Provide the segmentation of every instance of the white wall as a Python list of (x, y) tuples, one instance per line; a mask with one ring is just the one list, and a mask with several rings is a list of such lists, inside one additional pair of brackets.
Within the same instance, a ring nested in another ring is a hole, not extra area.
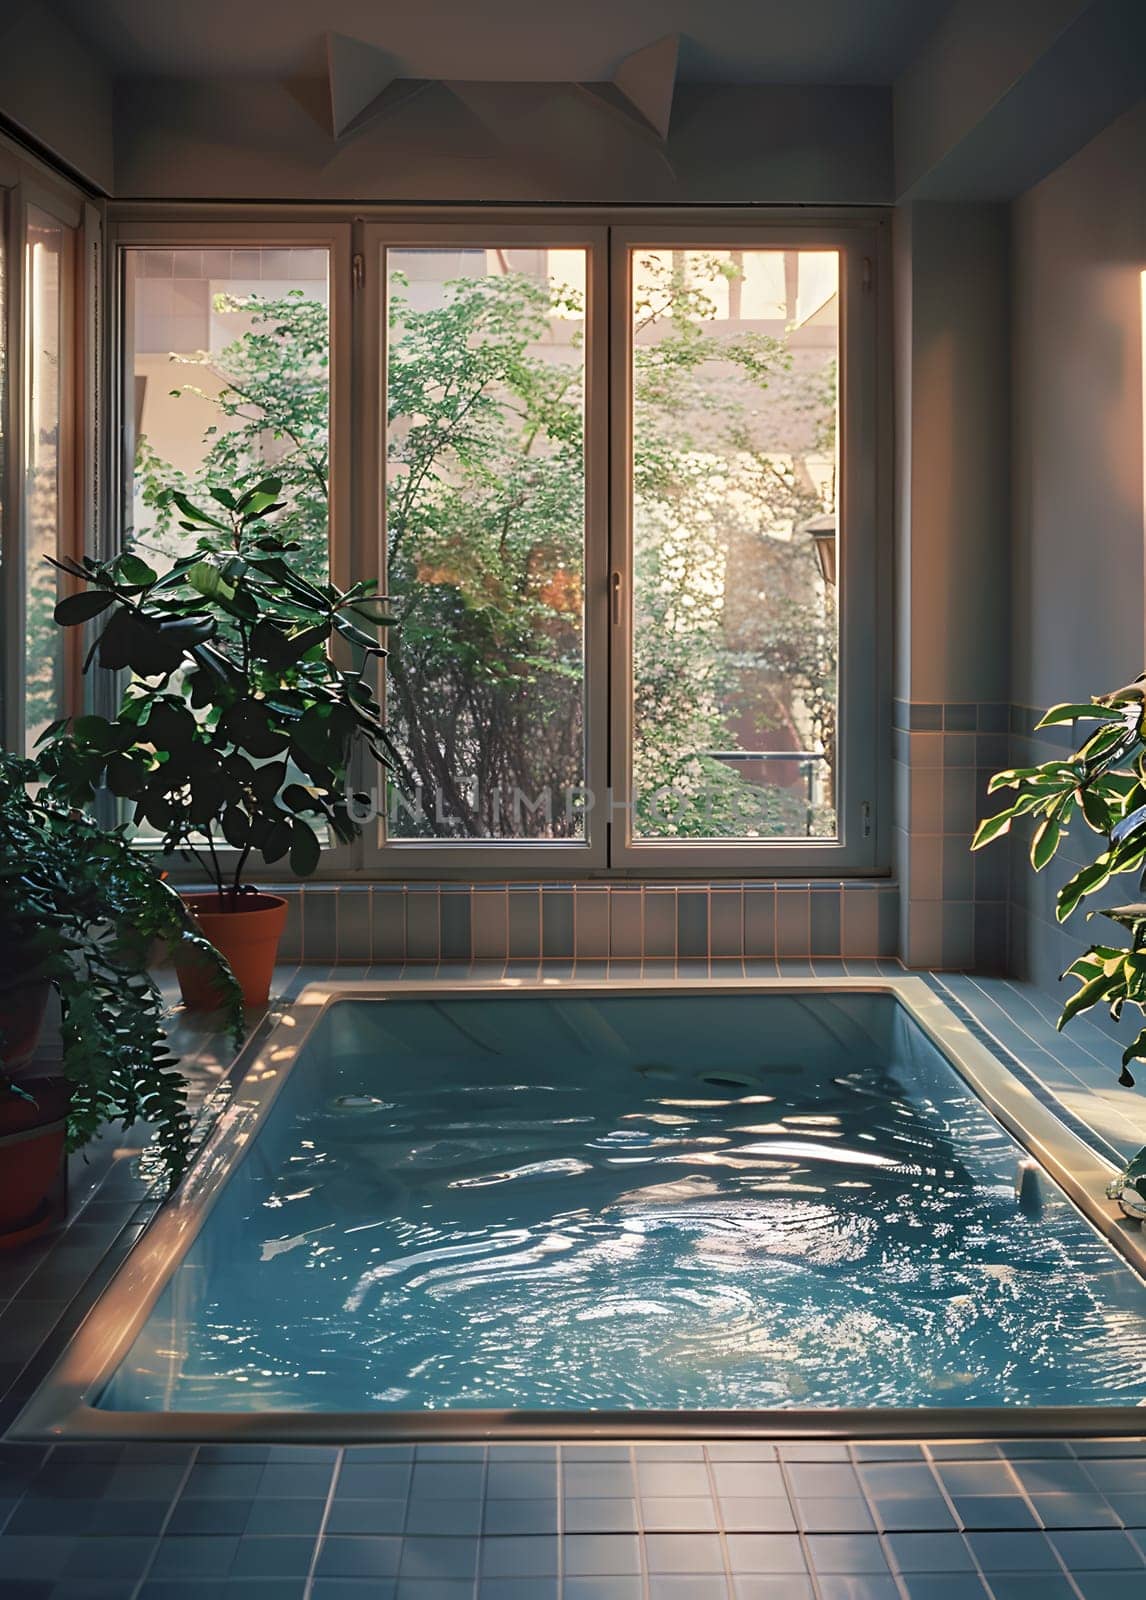
[(891, 96), (887, 89), (681, 85), (677, 88), (670, 138), (665, 148), (621, 113), (572, 84), (436, 84), (336, 146), (307, 106), (308, 94), (271, 82), (221, 80), (211, 83), (146, 81), (123, 85), (116, 106), (116, 197), (221, 199), (613, 202), (886, 203), (891, 197)]
[(110, 193), (114, 183), (112, 87), (108, 74), (76, 37), (41, 0), (0, 0), (0, 112), (18, 131), (25, 133), (97, 188)]
[(925, 203), (902, 209), (897, 218), (897, 418), (899, 565), (898, 695), (917, 702), (981, 702), (1007, 699), (1009, 488), (1007, 213), (1002, 206)]
[(1146, 106), (1144, 102), (1106, 130), (1079, 154), (1015, 203), (1013, 216), (1014, 442), (1014, 635), (1012, 701), (1037, 708), (1117, 686), (1143, 670), (1143, 274), (1146, 270)]
[[(1012, 252), (1013, 344), (1013, 703), (1036, 710), (1119, 686), (1143, 669), (1144, 500), (1143, 283), (1146, 257), (1146, 109), (1143, 102), (1014, 204)], [(1011, 952), (1014, 969), (1062, 997), (1056, 978), (1102, 928), (1073, 917), (1064, 928), (1055, 924), (1054, 895), (1062, 881), (1097, 852), (1100, 842), (1077, 823), (1053, 868), (1035, 877), (1019, 841), (1013, 852)], [(1011, 754), (1018, 764), (1061, 757), (1064, 748), (1017, 732)], [(1108, 904), (1134, 898), (1133, 878), (1118, 881), (1099, 901)], [(1095, 1013), (1101, 1026), (1114, 1029), (1102, 1013)]]

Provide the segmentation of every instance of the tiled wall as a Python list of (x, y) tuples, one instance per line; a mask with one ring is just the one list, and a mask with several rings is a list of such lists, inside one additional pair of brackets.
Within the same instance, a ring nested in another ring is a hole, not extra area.
[(662, 959), (700, 962), (725, 958), (892, 958), (898, 950), (898, 890), (892, 882), (882, 881), (737, 881), (641, 884), (436, 883), (284, 886), (274, 890), (286, 895), (290, 908), (282, 952), (284, 959), (348, 962)]
[(976, 823), (992, 807), (985, 794), (988, 777), (1009, 762), (1010, 707), (1003, 703), (925, 703), (896, 700), (893, 707), (894, 855), (897, 877), (901, 885), (901, 954), (907, 966), (1001, 972), (1008, 968), (1008, 849), (1004, 843), (972, 856), (969, 847)]
[[(932, 703), (895, 701), (893, 720), (894, 823), (893, 880), (756, 880), (674, 883), (589, 882), (573, 884), (425, 882), (278, 886), (290, 905), (283, 958), (322, 962), (656, 960), (889, 958), (898, 955), (911, 967), (999, 973), (1014, 971), (1048, 987), (1086, 941), (1077, 930), (1063, 931), (1054, 923), (1053, 894), (1061, 875), (1033, 878), (1009, 839), (972, 855), (969, 846), (977, 822), (998, 807), (985, 790), (990, 774), (1009, 764), (1048, 759), (1071, 745), (1072, 729), (1029, 735), (1041, 712), (1000, 702)], [(1069, 863), (1079, 847), (1072, 840), (1064, 849)]]

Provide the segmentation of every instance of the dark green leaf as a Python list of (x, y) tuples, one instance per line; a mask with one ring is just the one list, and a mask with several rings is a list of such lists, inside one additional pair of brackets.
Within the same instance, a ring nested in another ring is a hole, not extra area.
[(64, 597), (54, 608), (54, 619), (59, 625), (67, 627), (84, 623), (102, 613), (115, 602), (116, 596), (111, 592), (104, 590), (89, 590)]
[(321, 854), (321, 846), (318, 838), (311, 827), (296, 816), (291, 826), (290, 867), (297, 876), (304, 877), (310, 876), (318, 865)]

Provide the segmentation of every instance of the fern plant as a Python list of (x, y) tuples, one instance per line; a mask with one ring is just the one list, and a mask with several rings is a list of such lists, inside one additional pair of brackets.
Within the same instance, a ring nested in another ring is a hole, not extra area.
[[(157, 944), (181, 950), (214, 967), (228, 1030), (239, 1045), (243, 1031), (241, 995), (227, 965), (194, 924), (182, 901), (118, 829), (109, 830), (57, 800), (41, 786), (45, 773), (38, 764), (0, 751), (0, 988), (20, 995), (47, 981), (57, 992), (61, 1007), (62, 1067), (69, 1086), (68, 1148), (79, 1149), (110, 1122), (129, 1128), (139, 1120), (154, 1124), (157, 1161), (173, 1185), (187, 1165), (191, 1127), (185, 1079), (167, 1046), (164, 1002), (147, 968)], [(0, 1036), (0, 1097), (23, 1094), (18, 1079), (4, 1072), (4, 1039)]]

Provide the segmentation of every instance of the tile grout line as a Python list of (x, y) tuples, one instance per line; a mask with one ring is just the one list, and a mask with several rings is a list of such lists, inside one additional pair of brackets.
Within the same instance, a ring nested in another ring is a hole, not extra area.
[(723, 1508), (718, 1492), (714, 1469), (707, 1443), (702, 1445), (702, 1454), (709, 1485), (709, 1491), (713, 1506), (728, 1597), (735, 1596), (736, 1587), (727, 1540), (727, 1532), (724, 1526), (724, 1517)]
[(640, 1583), (642, 1600), (650, 1600), (651, 1578), (649, 1567), (638, 1456), (635, 1445), (628, 1445), (627, 1450), (631, 1485), (633, 1490)]
[[(479, 1517), (471, 1592), (472, 1600), (477, 1600), (481, 1587), (486, 1537), (484, 1530), (489, 1476), (490, 1455), (488, 1447), (481, 1446), (481, 1472), (479, 1494)], [(413, 1475), (411, 1475), (411, 1499), (413, 1490)], [(417, 1461), (417, 1452), (415, 1448), (415, 1466)], [(399, 1567), (399, 1577), (400, 1582), (401, 1567)]]
[(565, 1508), (564, 1504), (565, 1470), (564, 1447), (558, 1444), (554, 1446), (556, 1490), (556, 1506), (555, 1510), (557, 1545), (556, 1563), (557, 1567), (557, 1595), (559, 1600), (564, 1596), (565, 1582)]
[(799, 1513), (799, 1501), (794, 1491), (789, 1474), (789, 1464), (785, 1458), (782, 1442), (776, 1448), (776, 1458), (785, 1492), (796, 1528), (796, 1535), (815, 1600), (823, 1600), (823, 1593), (818, 1574), (813, 1563), (811, 1550), (806, 1532), (802, 1526), (802, 1519)]
[(330, 1516), (345, 1457), (345, 1447), (339, 1447), (336, 1456), (324, 1503), (323, 1511), (315, 1537), (303, 1591), (303, 1600), (310, 1600), (313, 1590), (318, 1564), (325, 1539)]
[(869, 1494), (863, 1475), (858, 1469), (860, 1464), (856, 1459), (854, 1443), (847, 1446), (849, 1460), (860, 1487), (860, 1493), (873, 1525), (886, 1566), (899, 1593), (903, 1600), (912, 1600), (905, 1577), (891, 1561), (889, 1549), (886, 1545), (887, 1533), (881, 1525), (882, 1519), (878, 1512), (878, 1507), (873, 1496)]
[(193, 1447), (179, 1483), (174, 1492), (155, 1539), (154, 1547), (136, 1584), (131, 1591), (134, 1600), (138, 1599), (149, 1579), (160, 1551), (162, 1542), (171, 1523), (175, 1510), (188, 1483), (199, 1456), (199, 1447)]

